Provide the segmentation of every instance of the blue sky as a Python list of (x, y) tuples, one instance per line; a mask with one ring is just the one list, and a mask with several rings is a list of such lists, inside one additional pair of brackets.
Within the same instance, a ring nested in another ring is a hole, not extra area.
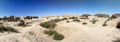
[(107, 14), (120, 13), (120, 0), (0, 0), (0, 17), (5, 16), (15, 15), (16, 16), (41, 16), (39, 17), (43, 16), (52, 15), (56, 15), (71, 14), (86, 14), (86, 13), (90, 14), (105, 13)]

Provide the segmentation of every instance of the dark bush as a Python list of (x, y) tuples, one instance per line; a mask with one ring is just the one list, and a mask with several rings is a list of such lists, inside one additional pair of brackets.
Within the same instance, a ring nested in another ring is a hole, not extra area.
[(27, 25), (25, 23), (22, 19), (18, 25), (19, 26), (23, 26), (23, 27)]
[(106, 14), (95, 14), (95, 16), (100, 17), (105, 17), (106, 18), (110, 16)]
[(62, 20), (67, 20), (69, 18), (62, 18)]
[(63, 40), (64, 38), (65, 37), (61, 34), (55, 34), (53, 37), (54, 40)]
[(28, 20), (32, 19), (32, 16), (26, 16), (25, 19), (29, 19)]
[(69, 17), (69, 19), (78, 19), (78, 17)]
[(84, 22), (81, 24), (85, 25), (88, 23)]
[(1, 18), (0, 18), (1, 21), (3, 19)]
[(106, 22), (105, 24), (104, 22), (103, 26), (107, 26)]
[(89, 22), (92, 22), (92, 24), (95, 24), (98, 20), (93, 19)]
[(50, 35), (50, 36), (58, 33), (54, 30), (45, 30), (44, 33)]
[(120, 22), (118, 22), (116, 28), (120, 29)]
[(81, 21), (77, 19), (73, 19), (73, 21), (78, 22), (79, 22)]
[(40, 23), (40, 26), (50, 29), (51, 29), (55, 28), (56, 24), (56, 23), (52, 21), (48, 21), (46, 22)]
[(107, 21), (105, 21), (102, 26), (107, 26), (107, 23), (106, 25)]
[(117, 41), (112, 41), (115, 42), (120, 42), (120, 39), (115, 40)]
[(89, 19), (85, 17), (84, 17), (80, 17), (80, 19)]
[(67, 23), (71, 22), (67, 20), (66, 23)]
[(19, 33), (20, 32), (15, 29), (11, 27), (8, 27), (0, 26), (0, 32), (6, 32), (4, 31), (11, 32)]
[(55, 19), (51, 21), (55, 22), (59, 22), (63, 20), (61, 19)]
[(0, 26), (2, 24), (4, 24), (0, 22)]

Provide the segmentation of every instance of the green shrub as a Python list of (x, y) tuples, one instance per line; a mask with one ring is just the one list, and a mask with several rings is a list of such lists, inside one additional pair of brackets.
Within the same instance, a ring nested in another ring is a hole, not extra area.
[(93, 19), (89, 22), (92, 22), (92, 24), (95, 24), (98, 20)]
[(61, 34), (55, 34), (53, 37), (54, 40), (63, 40), (64, 38), (65, 37)]
[(53, 35), (58, 33), (54, 30), (45, 30), (44, 33), (49, 35)]
[(69, 19), (78, 19), (78, 17), (69, 17)]
[(67, 20), (69, 18), (62, 18), (62, 20)]
[(107, 26), (107, 23), (106, 25), (107, 21), (107, 19), (103, 24), (102, 26)]
[(67, 23), (71, 22), (67, 20), (66, 23)]
[(84, 22), (81, 24), (85, 25), (88, 23)]
[(55, 19), (51, 21), (58, 22), (62, 21), (62, 19), (61, 19)]
[(11, 27), (8, 27), (0, 26), (0, 32), (6, 32), (4, 31), (11, 32), (19, 33), (20, 32), (15, 29)]
[(104, 22), (103, 26), (107, 26), (106, 22), (105, 24)]
[(27, 25), (25, 23), (22, 19), (18, 25), (19, 26), (23, 26), (23, 27)]
[(73, 21), (78, 22), (79, 22), (81, 21), (77, 19), (73, 19)]
[(40, 22), (40, 26), (50, 29), (55, 28), (56, 24), (56, 23), (52, 21), (49, 21), (41, 23)]
[(86, 19), (88, 18), (82, 17), (79, 19)]

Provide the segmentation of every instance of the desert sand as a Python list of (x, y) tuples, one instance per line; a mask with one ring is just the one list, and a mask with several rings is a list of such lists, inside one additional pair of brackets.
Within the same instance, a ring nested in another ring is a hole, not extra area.
[[(55, 30), (59, 33), (64, 35), (66, 37), (62, 40), (58, 41), (51, 39), (53, 38), (43, 33), (44, 30), (48, 30), (46, 28), (42, 27), (39, 25), (41, 22), (48, 21), (52, 19), (56, 18), (56, 17), (49, 19), (45, 19), (43, 18), (39, 19), (35, 22), (31, 20), (33, 23), (29, 24), (31, 26), (25, 27), (23, 27), (15, 26), (19, 23), (17, 22), (4, 22), (5, 27), (6, 26), (10, 26), (13, 27), (19, 31), (21, 32), (19, 33), (11, 33), (3, 32), (5, 33), (0, 33), (0, 42), (112, 42), (118, 38), (120, 38), (120, 30), (116, 28), (117, 22), (120, 21), (120, 18), (114, 19), (107, 22), (108, 25), (104, 27), (103, 25), (102, 27), (102, 25), (107, 18), (96, 18), (93, 16), (88, 18), (90, 19), (88, 20), (81, 19), (80, 18), (81, 22), (74, 22), (69, 19), (70, 23), (66, 23), (66, 20), (62, 21), (57, 23), (57, 27), (55, 27)], [(98, 20), (96, 23), (97, 24), (93, 24), (89, 21), (93, 18), (94, 18)], [(81, 23), (86, 22), (87, 22), (87, 25), (84, 25)]]

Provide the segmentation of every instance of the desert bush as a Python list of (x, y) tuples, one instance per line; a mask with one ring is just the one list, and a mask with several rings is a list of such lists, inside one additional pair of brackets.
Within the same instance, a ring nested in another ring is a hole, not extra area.
[(81, 24), (85, 25), (88, 23), (84, 22)]
[(107, 21), (105, 21), (102, 26), (107, 26), (107, 23), (106, 25)]
[(80, 19), (89, 19), (85, 17), (84, 17), (80, 17)]
[(58, 33), (54, 30), (45, 30), (44, 33), (50, 35), (50, 36)]
[(3, 19), (1, 18), (0, 18), (1, 21)]
[(95, 24), (98, 20), (93, 19), (89, 22), (92, 22), (92, 24)]
[(22, 19), (18, 25), (19, 26), (23, 26), (23, 27), (27, 25), (25, 23)]
[(107, 26), (106, 22), (105, 24), (104, 22), (103, 26)]
[(51, 21), (58, 22), (62, 21), (62, 19), (61, 19), (55, 19)]
[(78, 22), (79, 22), (81, 21), (77, 19), (73, 19), (73, 21)]
[(51, 21), (46, 21), (48, 22), (44, 22), (40, 23), (40, 26), (50, 29), (51, 29), (55, 28), (56, 24), (55, 22)]
[(62, 18), (62, 20), (67, 20), (69, 18)]
[(66, 23), (67, 23), (71, 22), (67, 20)]
[(120, 22), (118, 22), (116, 28), (120, 29)]
[(112, 41), (115, 42), (120, 42), (120, 39), (116, 39), (118, 40)]
[(111, 16), (110, 18), (109, 16), (107, 20), (108, 21), (112, 20)]
[(54, 40), (63, 40), (64, 38), (65, 37), (61, 34), (55, 34), (53, 37)]
[(15, 29), (11, 27), (8, 27), (0, 26), (0, 32), (6, 32), (4, 31), (11, 32), (19, 33), (20, 32)]
[(2, 24), (4, 24), (0, 22), (0, 26)]
[(69, 19), (78, 19), (78, 17), (69, 17)]
[(95, 16), (100, 17), (105, 17), (106, 18), (110, 16), (106, 14), (95, 14)]

